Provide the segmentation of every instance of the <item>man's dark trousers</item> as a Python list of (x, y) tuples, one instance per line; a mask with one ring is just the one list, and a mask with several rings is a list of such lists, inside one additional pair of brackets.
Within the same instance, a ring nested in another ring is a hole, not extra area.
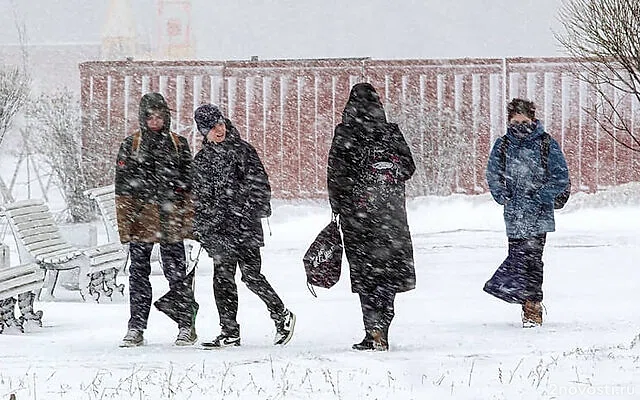
[(213, 286), (215, 299), (223, 334), (230, 336), (239, 335), (239, 326), (237, 322), (238, 298), (237, 287), (235, 280), (236, 266), (239, 267), (242, 275), (241, 279), (251, 291), (260, 297), (267, 307), (271, 317), (275, 321), (281, 320), (284, 312), (284, 304), (261, 272), (261, 256), (259, 247), (236, 249), (233, 253), (214, 257), (214, 269)]
[[(186, 257), (183, 241), (175, 243), (160, 243), (160, 252), (164, 276), (168, 280), (170, 290), (155, 303), (156, 307), (167, 315), (178, 324), (179, 328), (187, 328), (193, 325), (198, 307), (194, 297), (193, 288), (193, 272), (186, 276)], [(130, 298), (130, 319), (128, 325), (129, 329), (146, 329), (152, 300), (152, 288), (149, 278), (151, 271), (150, 258), (154, 243), (148, 243), (130, 242), (129, 247), (131, 259), (129, 282)]]

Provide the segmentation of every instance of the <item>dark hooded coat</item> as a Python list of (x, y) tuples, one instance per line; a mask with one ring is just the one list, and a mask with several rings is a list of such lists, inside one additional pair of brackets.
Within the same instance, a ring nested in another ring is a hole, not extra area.
[(358, 293), (371, 293), (376, 287), (381, 286), (397, 292), (404, 292), (415, 288), (415, 273), (412, 243), (407, 220), (405, 192), (405, 183), (414, 173), (415, 165), (409, 148), (398, 126), (387, 122), (383, 107), (377, 94), (370, 84), (364, 83), (353, 86), (342, 117), (342, 123), (336, 127), (329, 155), (327, 175), (330, 204), (333, 212), (339, 214), (346, 256), (349, 262), (352, 291)]
[(194, 219), (194, 235), (211, 256), (227, 256), (236, 254), (237, 250), (243, 248), (260, 247), (264, 245), (264, 240), (261, 219), (271, 215), (270, 199), (271, 190), (267, 174), (254, 147), (240, 138), (239, 133), (229, 119), (225, 119), (227, 133), (224, 142), (215, 143), (204, 140), (202, 149), (195, 156), (192, 172), (192, 176), (195, 212)]
[[(190, 237), (192, 228), (191, 222), (193, 209), (191, 202), (191, 186), (190, 173), (192, 158), (187, 139), (170, 131), (171, 115), (166, 102), (160, 93), (148, 93), (141, 98), (139, 110), (139, 122), (140, 130), (125, 138), (120, 147), (117, 158), (115, 180), (116, 210), (119, 234), (121, 242), (174, 243)], [(154, 132), (148, 129), (145, 118), (151, 110), (162, 113), (165, 127), (159, 132)]]

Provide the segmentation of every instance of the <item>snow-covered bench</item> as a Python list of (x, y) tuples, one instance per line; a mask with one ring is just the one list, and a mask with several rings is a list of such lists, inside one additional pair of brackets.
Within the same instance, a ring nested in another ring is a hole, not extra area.
[[(35, 297), (41, 290), (44, 282), (45, 270), (34, 263), (12, 266), (10, 262), (9, 247), (3, 243), (0, 244), (0, 334), (7, 329), (14, 328), (24, 333), (24, 323), (30, 321), (34, 321), (38, 326), (42, 326), (42, 311), (33, 312), (33, 304)], [(0, 220), (6, 221), (4, 211), (0, 208)], [(17, 304), (21, 314), (20, 318), (16, 318), (15, 309)], [(4, 235), (6, 224), (3, 228), (2, 240), (4, 240)]]
[(111, 297), (114, 292), (124, 294), (124, 285), (118, 285), (116, 281), (117, 271), (122, 269), (127, 259), (127, 254), (119, 243), (112, 243), (85, 249), (79, 249), (62, 238), (57, 224), (54, 220), (47, 205), (39, 199), (14, 202), (4, 206), (4, 210), (15, 239), (21, 263), (35, 263), (46, 269), (44, 288), (46, 297), (53, 297), (59, 271), (70, 270), (77, 270), (77, 288), (80, 292), (83, 299), (92, 298), (97, 301), (103, 296)]
[(102, 218), (107, 236), (108, 242), (113, 243), (119, 242), (119, 238), (116, 213), (115, 194), (115, 190), (114, 185), (110, 185), (87, 190), (83, 194), (96, 202)]
[[(42, 311), (33, 312), (33, 303), (36, 295), (42, 288), (44, 282), (45, 270), (36, 263), (30, 263), (7, 267), (0, 269), (0, 334), (6, 329), (15, 328), (22, 332), (24, 331), (24, 323), (32, 321), (42, 327)], [(15, 316), (15, 310), (16, 302), (21, 314), (19, 320)]]
[[(108, 185), (87, 190), (83, 193), (88, 197), (96, 202), (102, 218), (105, 228), (107, 234), (107, 238), (110, 243), (119, 243), (119, 238), (115, 199), (115, 189), (114, 185)], [(151, 260), (161, 262), (160, 257), (159, 246), (154, 246), (151, 257)], [(128, 251), (125, 245), (125, 251)]]

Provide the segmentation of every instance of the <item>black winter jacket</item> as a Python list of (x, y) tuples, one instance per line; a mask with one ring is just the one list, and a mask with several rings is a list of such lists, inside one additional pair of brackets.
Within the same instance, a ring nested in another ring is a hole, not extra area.
[(264, 240), (261, 219), (271, 215), (270, 199), (271, 193), (268, 177), (261, 161), (254, 147), (242, 139), (230, 120), (226, 119), (227, 134), (225, 140), (218, 144), (205, 141), (202, 148), (195, 157), (192, 168), (193, 197), (195, 210), (194, 221), (194, 235), (212, 257), (216, 255), (229, 255), (244, 247), (259, 247), (264, 245)]
[[(169, 128), (171, 122), (170, 111), (162, 95), (155, 93), (147, 93), (140, 100), (139, 117), (140, 129), (123, 140), (118, 153), (115, 170), (115, 196), (118, 227), (121, 242), (125, 243), (130, 241), (151, 243), (164, 242), (173, 243), (191, 237), (191, 170), (192, 157), (186, 138), (171, 132)], [(160, 111), (164, 118), (164, 128), (159, 132), (154, 132), (148, 129), (146, 122), (146, 115), (150, 109)]]

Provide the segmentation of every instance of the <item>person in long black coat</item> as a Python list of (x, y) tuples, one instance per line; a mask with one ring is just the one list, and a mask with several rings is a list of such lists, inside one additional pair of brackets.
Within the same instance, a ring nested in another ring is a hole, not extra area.
[(367, 83), (359, 83), (353, 87), (342, 116), (342, 123), (337, 125), (329, 155), (327, 172), (329, 199), (333, 213), (339, 215), (346, 255), (349, 263), (352, 292), (359, 294), (365, 330), (365, 337), (362, 342), (353, 345), (353, 349), (364, 350), (371, 349), (388, 350), (388, 330), (394, 315), (394, 302), (396, 293), (414, 290), (416, 281), (411, 237), (407, 221), (405, 190), (405, 183), (414, 174), (415, 166), (411, 152), (398, 126), (388, 122), (381, 102), (373, 86)]
[(230, 120), (225, 118), (217, 106), (205, 103), (196, 110), (194, 116), (198, 129), (203, 136), (203, 146), (194, 159), (192, 170), (192, 180), (195, 212), (194, 219), (194, 235), (214, 261), (214, 295), (222, 331), (216, 339), (204, 345), (213, 347), (240, 346), (240, 328), (237, 322), (238, 296), (235, 280), (236, 267), (240, 268), (243, 282), (265, 303), (276, 326), (275, 345), (287, 344), (292, 336), (295, 324), (295, 315), (285, 307), (282, 301), (261, 272), (261, 260), (260, 247), (265, 246), (261, 219), (271, 216), (270, 198), (271, 193), (268, 177), (255, 149), (247, 142), (241, 139), (239, 133)]

